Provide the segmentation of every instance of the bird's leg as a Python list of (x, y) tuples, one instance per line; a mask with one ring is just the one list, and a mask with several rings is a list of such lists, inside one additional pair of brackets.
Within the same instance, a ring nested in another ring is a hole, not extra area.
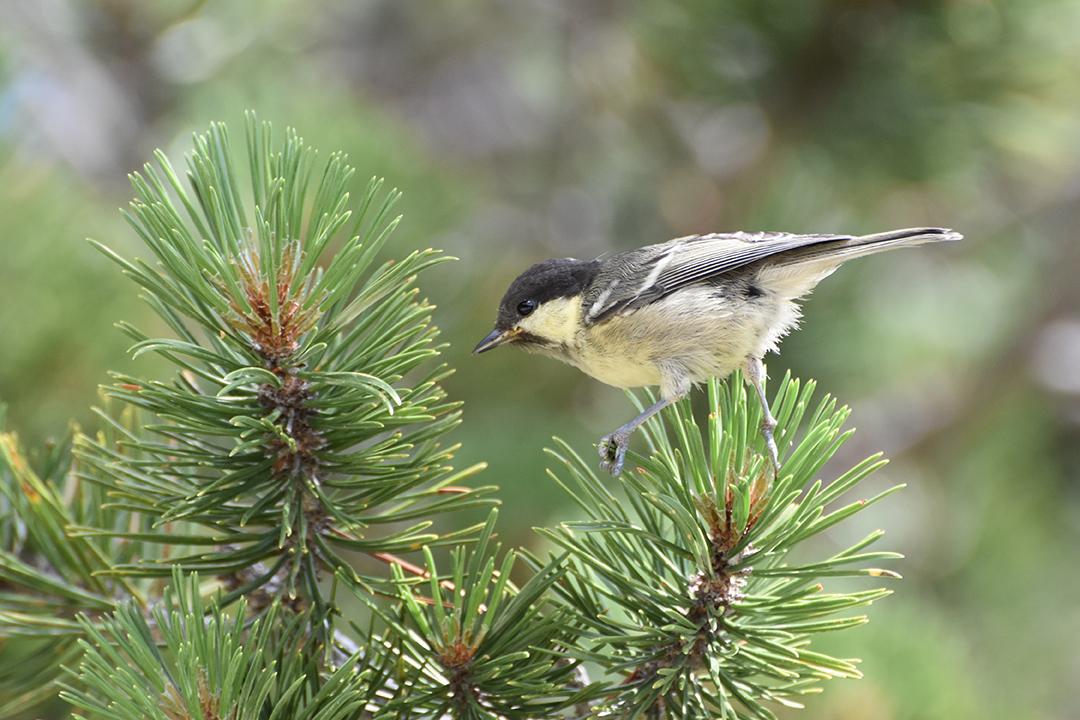
[(646, 409), (636, 417), (601, 439), (598, 446), (599, 454), (601, 458), (601, 468), (614, 476), (619, 475), (622, 469), (631, 434), (642, 424), (651, 417), (683, 396), (679, 395), (671, 398), (661, 399)]
[(773, 432), (777, 423), (770, 410), (767, 398), (764, 389), (765, 369), (761, 358), (751, 356), (746, 359), (745, 370), (747, 381), (752, 384), (758, 396), (763, 412), (763, 418), (760, 429), (766, 443), (774, 471), (774, 478), (779, 477), (780, 466), (777, 447), (774, 439)]

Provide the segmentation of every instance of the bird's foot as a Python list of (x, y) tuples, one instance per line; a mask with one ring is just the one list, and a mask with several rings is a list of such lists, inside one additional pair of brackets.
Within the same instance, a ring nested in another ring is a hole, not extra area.
[(602, 437), (597, 448), (601, 459), (600, 468), (614, 476), (618, 476), (622, 471), (629, 442), (629, 434), (617, 432)]

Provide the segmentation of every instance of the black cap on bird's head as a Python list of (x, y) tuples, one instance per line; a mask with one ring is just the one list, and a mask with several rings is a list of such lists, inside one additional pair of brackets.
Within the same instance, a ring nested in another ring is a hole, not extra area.
[(500, 302), (495, 327), (474, 349), (474, 353), (481, 353), (501, 345), (514, 342), (541, 342), (544, 340), (531, 335), (521, 322), (550, 300), (580, 295), (596, 275), (599, 263), (595, 260), (586, 261), (569, 258), (545, 260), (530, 267), (513, 281)]

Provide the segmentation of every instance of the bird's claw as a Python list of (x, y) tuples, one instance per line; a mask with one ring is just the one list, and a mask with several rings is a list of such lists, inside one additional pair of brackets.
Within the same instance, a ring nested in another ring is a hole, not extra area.
[(629, 442), (629, 436), (619, 433), (613, 433), (600, 439), (598, 450), (601, 460), (600, 467), (613, 476), (618, 476), (622, 471)]

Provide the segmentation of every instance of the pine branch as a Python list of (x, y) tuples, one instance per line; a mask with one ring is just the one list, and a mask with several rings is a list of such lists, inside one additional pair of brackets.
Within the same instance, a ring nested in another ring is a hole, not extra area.
[(115, 505), (150, 519), (154, 528), (182, 521), (203, 529), (191, 536), (159, 533), (157, 541), (192, 548), (187, 554), (172, 554), (166, 564), (136, 560), (115, 566), (115, 575), (167, 577), (172, 563), (218, 577), (237, 594), (269, 589), (273, 597), (303, 597), (327, 609), (319, 578), (337, 572), (370, 588), (381, 578), (359, 576), (342, 553), (395, 553), (459, 539), (469, 531), (442, 537), (430, 531), (432, 514), (485, 504), (487, 488), (472, 490), (457, 485), (481, 466), (454, 473), (448, 463), (455, 449), (440, 440), (460, 419), (459, 403), (448, 401), (439, 383), (450, 371), (429, 361), (438, 354), (430, 307), (411, 285), (418, 273), (447, 259), (430, 249), (375, 267), (374, 260), (398, 221), (389, 214), (399, 194), (373, 179), (354, 211), (346, 187), (354, 172), (340, 153), (331, 154), (313, 184), (314, 152), (291, 129), (280, 147), (274, 148), (269, 127), (249, 115), (246, 135), (248, 186), (241, 185), (225, 127), (217, 125), (195, 139), (184, 184), (163, 154), (131, 179), (137, 195), (125, 217), (153, 254), (154, 262), (127, 260), (97, 245), (143, 288), (143, 296), (175, 333), (173, 338), (149, 338), (127, 324), (120, 327), (136, 340), (134, 355), (155, 351), (173, 363), (179, 372), (171, 383), (119, 375), (108, 394), (154, 419), (141, 430), (126, 432), (114, 445), (80, 435), (76, 451), (86, 466), (81, 476), (104, 487)]
[(383, 708), (388, 717), (449, 717), (476, 720), (551, 718), (591, 696), (591, 688), (580, 687), (575, 680), (578, 665), (565, 655), (581, 628), (565, 609), (553, 606), (546, 598), (550, 586), (562, 576), (564, 568), (556, 561), (536, 573), (520, 588), (509, 580), (518, 554), (509, 551), (498, 561), (499, 544), (492, 542), (497, 514), (493, 509), (472, 551), (460, 547), (451, 552), (451, 573), (440, 575), (433, 554), (425, 548), (426, 565), (421, 577), (409, 577), (399, 565), (392, 566), (403, 610), (398, 616), (376, 607), (388, 630), (388, 643), (368, 647), (382, 653), (387, 663), (403, 668), (394, 682), (410, 690)]
[[(139, 543), (116, 538), (115, 534), (140, 528), (139, 520), (126, 511), (106, 507), (105, 494), (100, 488), (80, 481), (71, 470), (70, 441), (49, 447), (41, 454), (27, 454), (13, 432), (0, 432), (0, 656), (0, 709), (12, 715), (55, 696), (54, 681), (59, 677), (61, 663), (73, 661), (80, 655), (75, 641), (83, 632), (75, 616), (99, 617), (115, 608), (121, 599), (142, 603), (153, 590), (149, 582), (100, 575), (112, 567), (111, 563), (131, 558), (135, 553), (152, 560), (155, 548), (141, 548)], [(98, 536), (81, 536), (72, 529), (89, 525), (99, 528)]]
[(602, 717), (774, 718), (770, 704), (799, 707), (798, 696), (818, 691), (821, 679), (860, 677), (855, 662), (824, 655), (811, 649), (812, 635), (855, 626), (867, 621), (866, 615), (842, 615), (889, 595), (888, 589), (824, 593), (822, 579), (839, 576), (899, 577), (893, 572), (866, 565), (899, 557), (896, 553), (863, 551), (883, 534), (878, 530), (839, 553), (815, 562), (793, 560), (791, 554), (809, 539), (899, 488), (834, 509), (832, 504), (885, 462), (875, 455), (826, 485), (814, 478), (852, 432), (841, 430), (849, 412), (827, 396), (810, 412), (814, 384), (783, 379), (772, 406), (778, 419), (777, 438), (786, 451), (780, 481), (771, 484), (764, 447), (756, 429), (761, 420), (756, 404), (748, 404), (738, 377), (727, 383), (709, 383), (710, 416), (703, 430), (694, 420), (685, 401), (648, 423), (649, 457), (634, 456), (638, 471), (625, 475), (621, 493), (612, 490), (595, 476), (593, 469), (562, 441), (551, 453), (570, 480), (552, 476), (574, 500), (587, 519), (540, 531), (568, 555), (570, 571), (555, 588), (566, 605), (589, 630), (572, 655), (602, 668), (609, 677), (604, 699), (595, 709)]
[(88, 639), (79, 641), (84, 653), (76, 669), (69, 671), (74, 683), (60, 694), (87, 717), (126, 720), (339, 720), (355, 717), (373, 700), (379, 677), (374, 671), (359, 672), (355, 654), (323, 678), (310, 678), (301, 654), (307, 645), (310, 621), (301, 614), (283, 618), (281, 608), (275, 603), (249, 626), (243, 600), (227, 612), (216, 605), (204, 606), (197, 575), (185, 579), (175, 570), (172, 587), (147, 619), (137, 607), (126, 604), (102, 622), (80, 621)]
[[(132, 353), (157, 352), (175, 366), (175, 378), (168, 382), (118, 374), (106, 393), (123, 411), (99, 410), (102, 432), (75, 436), (74, 456), (49, 479), (38, 478), (22, 459), (13, 435), (1, 441), (6, 472), (0, 495), (17, 522), (0, 553), (0, 581), (8, 580), (17, 591), (0, 596), (0, 632), (9, 637), (58, 638), (57, 655), (70, 651), (95, 620), (127, 600), (148, 608), (177, 569), (202, 572), (225, 605), (245, 598), (247, 611), (259, 615), (276, 606), (307, 617), (314, 642), (305, 660), (312, 676), (350, 640), (336, 629), (338, 584), (366, 593), (394, 593), (383, 574), (360, 574), (352, 556), (359, 552), (379, 560), (471, 538), (480, 525), (440, 534), (431, 531), (433, 515), (491, 504), (488, 487), (470, 488), (463, 485), (482, 465), (455, 471), (449, 463), (456, 449), (443, 438), (460, 420), (460, 403), (449, 401), (439, 384), (451, 371), (433, 361), (439, 353), (431, 310), (413, 284), (419, 273), (448, 259), (430, 249), (378, 264), (376, 260), (399, 219), (390, 214), (399, 193), (372, 179), (357, 204), (346, 191), (354, 173), (340, 153), (331, 154), (315, 174), (315, 154), (292, 129), (276, 147), (269, 126), (249, 115), (246, 131), (246, 182), (241, 182), (224, 125), (195, 137), (184, 181), (162, 153), (130, 178), (137, 194), (124, 216), (151, 252), (152, 260), (124, 259), (98, 242), (96, 246), (141, 286), (143, 299), (160, 315), (173, 337), (151, 338), (125, 323), (119, 327), (135, 340)], [(25, 689), (12, 680), (11, 697)]]

